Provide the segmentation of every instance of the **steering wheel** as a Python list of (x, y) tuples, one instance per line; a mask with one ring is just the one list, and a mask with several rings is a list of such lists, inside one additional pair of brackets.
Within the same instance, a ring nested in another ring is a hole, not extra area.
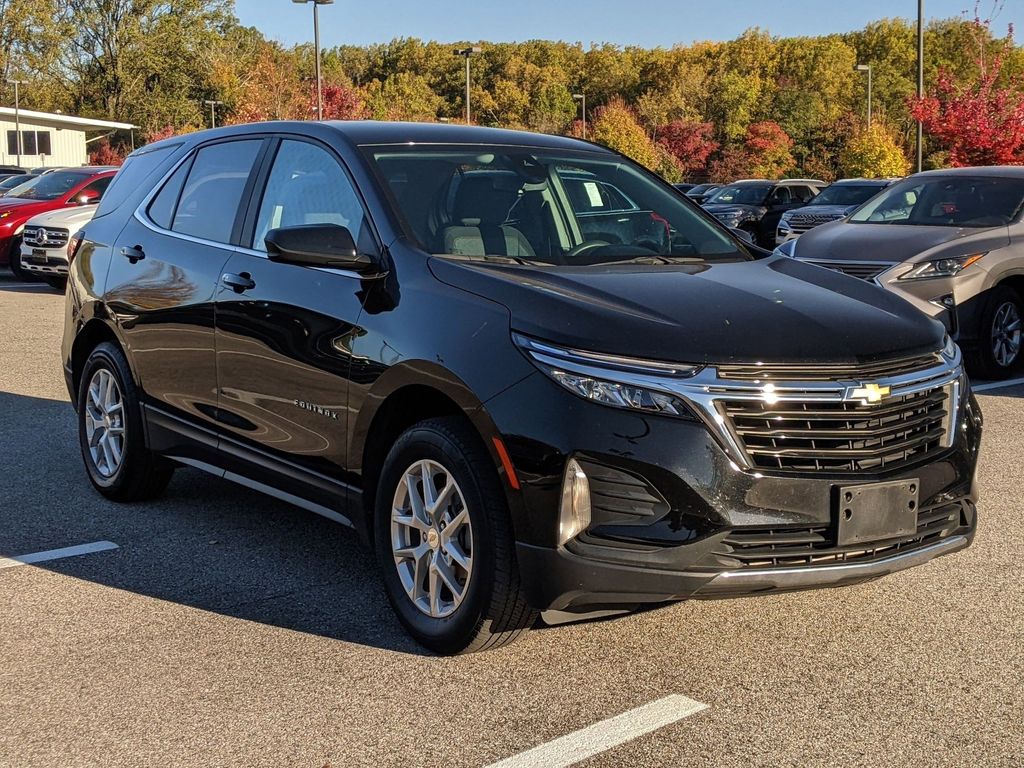
[(565, 254), (564, 258), (568, 261), (578, 258), (593, 250), (610, 245), (609, 242), (601, 240), (594, 240), (585, 242), (573, 248)]

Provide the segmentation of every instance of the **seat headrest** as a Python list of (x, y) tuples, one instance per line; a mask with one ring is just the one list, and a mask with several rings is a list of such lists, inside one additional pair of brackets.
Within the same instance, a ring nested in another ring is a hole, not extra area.
[(461, 179), (452, 204), (451, 219), (455, 223), (475, 224), (480, 223), (503, 224), (516, 199), (516, 193), (511, 190), (496, 189), (493, 178), (468, 176)]

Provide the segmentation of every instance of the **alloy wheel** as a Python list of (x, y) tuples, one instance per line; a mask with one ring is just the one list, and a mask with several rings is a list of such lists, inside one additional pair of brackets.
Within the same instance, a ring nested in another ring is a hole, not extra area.
[(420, 460), (411, 465), (403, 474), (394, 494), (391, 518), (391, 542), (393, 558), (403, 587), (409, 599), (423, 613), (433, 618), (443, 618), (455, 612), (466, 597), (473, 571), (473, 535), (470, 517), (461, 489), (449, 471), (435, 460)]
[(124, 455), (124, 406), (122, 394), (114, 375), (107, 368), (99, 368), (92, 377), (88, 386), (84, 418), (89, 453), (94, 467), (103, 478), (113, 477), (121, 466)]
[(996, 310), (993, 321), (991, 335), (991, 340), (994, 359), (1002, 367), (1007, 368), (1015, 362), (1019, 354), (1021, 345), (1021, 319), (1019, 311), (1015, 303), (1008, 301), (1000, 305)]

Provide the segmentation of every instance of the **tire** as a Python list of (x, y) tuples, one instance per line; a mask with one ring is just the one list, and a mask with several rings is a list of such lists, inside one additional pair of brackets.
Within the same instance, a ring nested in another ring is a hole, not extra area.
[[(92, 351), (83, 368), (78, 393), (78, 423), (80, 448), (88, 476), (94, 487), (105, 497), (118, 502), (140, 501), (155, 498), (164, 491), (173, 473), (173, 463), (151, 452), (146, 446), (139, 395), (123, 352), (112, 342), (103, 342)], [(110, 415), (104, 419), (104, 411)]]
[(63, 276), (47, 276), (42, 279), (51, 287), (61, 293), (66, 292), (67, 281), (67, 277)]
[[(375, 540), (378, 561), (388, 598), (405, 628), (420, 644), (443, 655), (496, 649), (517, 640), (536, 620), (537, 612), (527, 604), (521, 590), (508, 509), (495, 468), (474, 430), (457, 418), (437, 418), (416, 424), (398, 438), (385, 460), (376, 497)], [(442, 503), (428, 524), (424, 516), (393, 514), (393, 510), (413, 510), (412, 498), (423, 500), (424, 467), (434, 492), (447, 491), (447, 503)], [(421, 482), (406, 483), (406, 476), (411, 472)], [(462, 589), (460, 599), (448, 582)]]
[[(989, 291), (981, 313), (976, 345), (967, 351), (965, 356), (969, 373), (975, 378), (999, 380), (1007, 378), (1020, 366), (1024, 344), (1021, 321), (1024, 316), (1024, 306), (1018, 293), (1007, 286), (997, 286)], [(1016, 322), (1007, 334), (1006, 321), (1015, 318)], [(997, 352), (997, 340), (1000, 346)]]
[(21, 237), (17, 236), (13, 241), (9, 251), (9, 267), (16, 279), (23, 281), (33, 282), (38, 280), (34, 273), (24, 269), (21, 264)]

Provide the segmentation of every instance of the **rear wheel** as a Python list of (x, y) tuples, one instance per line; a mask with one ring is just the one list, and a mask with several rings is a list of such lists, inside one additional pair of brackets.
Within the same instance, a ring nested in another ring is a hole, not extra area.
[(974, 377), (1000, 380), (1009, 377), (1019, 365), (1021, 360), (1023, 307), (1020, 296), (1012, 289), (1006, 286), (997, 286), (989, 292), (982, 311), (977, 344), (968, 356), (968, 367)]
[(101, 494), (115, 501), (126, 502), (155, 498), (166, 488), (173, 472), (173, 465), (167, 460), (153, 453), (146, 447), (139, 396), (123, 354), (114, 343), (104, 342), (97, 346), (88, 357), (82, 372), (78, 394), (78, 415), (80, 448), (90, 481)]
[(527, 604), (521, 592), (509, 514), (496, 472), (474, 431), (458, 419), (442, 418), (419, 423), (401, 435), (387, 456), (378, 489), (375, 516), (376, 551), (388, 597), (405, 628), (419, 643), (442, 654), (464, 653), (496, 648), (516, 640), (536, 619), (537, 613)]

